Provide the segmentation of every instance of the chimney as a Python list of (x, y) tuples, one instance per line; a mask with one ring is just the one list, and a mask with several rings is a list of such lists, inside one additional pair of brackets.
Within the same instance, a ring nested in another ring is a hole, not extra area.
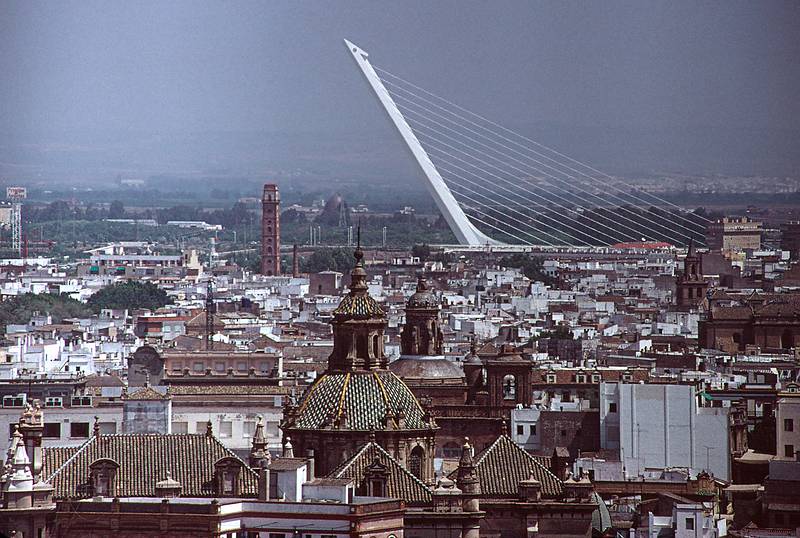
[(264, 501), (269, 500), (270, 482), (271, 478), (270, 471), (267, 467), (263, 466), (258, 468), (258, 499)]
[(307, 481), (313, 481), (315, 478), (315, 454), (313, 449), (309, 449), (306, 451), (307, 461)]

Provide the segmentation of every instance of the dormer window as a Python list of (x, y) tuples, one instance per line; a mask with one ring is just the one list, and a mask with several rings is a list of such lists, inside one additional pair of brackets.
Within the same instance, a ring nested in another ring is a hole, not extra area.
[(112, 497), (116, 496), (115, 483), (119, 466), (116, 462), (110, 459), (101, 459), (94, 462), (90, 465), (90, 482), (93, 495), (97, 496)]
[(550, 384), (554, 384), (557, 382), (555, 374), (547, 374), (546, 378), (546, 382)]
[(633, 380), (633, 376), (629, 373), (626, 373), (622, 375), (622, 377), (623, 381), (627, 382), (631, 382)]
[(592, 383), (600, 383), (602, 379), (602, 376), (599, 374), (592, 374)]
[(231, 457), (226, 457), (218, 461), (215, 465), (215, 491), (218, 496), (236, 496), (240, 495), (240, 478), (242, 467), (241, 462)]
[(576, 377), (576, 382), (579, 383), (586, 383), (586, 375), (582, 374), (578, 374)]

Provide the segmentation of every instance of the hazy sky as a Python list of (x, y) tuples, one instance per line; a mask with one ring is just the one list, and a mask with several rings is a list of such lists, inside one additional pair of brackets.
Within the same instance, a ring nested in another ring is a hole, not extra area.
[(669, 131), (664, 143), (679, 145), (684, 131), (689, 139), (723, 148), (735, 130), (736, 147), (758, 146), (758, 159), (770, 160), (768, 143), (791, 131), (796, 139), (773, 159), (794, 161), (800, 117), (800, 2), (654, 2), (418, 1), (378, 2), (292, 1), (288, 2), (112, 1), (41, 2), (0, 0), (0, 126), (7, 144), (34, 142), (54, 132), (81, 130), (91, 132), (174, 132), (265, 131), (273, 133), (312, 133), (317, 141), (343, 133), (390, 132), (387, 124), (341, 41), (345, 36), (369, 52), (372, 62), (507, 125), (555, 125), (571, 131), (607, 129)]

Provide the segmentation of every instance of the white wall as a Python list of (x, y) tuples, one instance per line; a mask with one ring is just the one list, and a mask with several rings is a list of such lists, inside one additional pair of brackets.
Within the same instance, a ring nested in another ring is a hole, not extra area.
[(688, 467), (693, 474), (708, 469), (716, 477), (728, 480), (730, 475), (729, 461), (728, 408), (698, 408), (693, 386), (684, 385), (628, 384), (619, 384), (620, 446), (627, 476), (636, 477), (647, 468)]

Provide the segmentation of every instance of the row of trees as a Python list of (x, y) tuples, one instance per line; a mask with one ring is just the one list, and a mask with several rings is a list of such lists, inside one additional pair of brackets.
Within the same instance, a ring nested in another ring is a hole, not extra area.
[(4, 329), (9, 324), (26, 324), (35, 314), (50, 315), (54, 323), (59, 323), (66, 319), (88, 317), (105, 309), (156, 309), (172, 302), (166, 292), (151, 282), (130, 281), (117, 283), (103, 288), (90, 297), (86, 305), (66, 294), (46, 293), (38, 294), (28, 293), (10, 298), (0, 303), (0, 326)]
[(220, 224), (226, 227), (246, 226), (255, 224), (257, 220), (255, 212), (249, 210), (245, 204), (238, 202), (228, 209), (220, 209), (209, 211), (204, 210), (200, 207), (195, 207), (187, 205), (179, 205), (167, 208), (155, 209), (151, 208), (134, 212), (127, 211), (122, 202), (117, 200), (110, 203), (107, 207), (90, 203), (85, 205), (71, 204), (62, 200), (58, 200), (42, 206), (26, 205), (23, 212), (24, 217), (27, 222), (36, 223), (60, 221), (94, 221), (106, 219), (134, 218), (141, 219), (154, 219), (162, 224), (173, 220), (196, 221), (204, 221), (214, 224)]

